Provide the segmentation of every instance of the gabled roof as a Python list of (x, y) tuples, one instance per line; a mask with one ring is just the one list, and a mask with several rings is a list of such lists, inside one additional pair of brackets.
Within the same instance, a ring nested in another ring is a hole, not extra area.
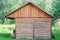
[(41, 7), (31, 2), (28, 2), (24, 4), (12, 12), (6, 15), (5, 17), (6, 17), (16, 11), (20, 9), (26, 5), (30, 3), (30, 4), (34, 5), (40, 9), (41, 10), (43, 11), (52, 17), (54, 17), (49, 13), (48, 13), (44, 10), (41, 8), (40, 8)]

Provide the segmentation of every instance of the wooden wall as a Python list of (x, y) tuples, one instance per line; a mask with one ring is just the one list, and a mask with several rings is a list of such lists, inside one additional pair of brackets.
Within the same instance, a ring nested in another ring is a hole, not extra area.
[(34, 38), (32, 37), (41, 38), (41, 37), (44, 38), (50, 38), (51, 36), (51, 18), (16, 18), (16, 38)]
[(33, 36), (33, 22), (32, 18), (16, 18), (16, 38), (32, 38)]
[(13, 12), (9, 15), (6, 17), (10, 18), (23, 17), (52, 17), (40, 9), (35, 6), (31, 4), (28, 4), (19, 9)]
[(49, 18), (35, 18), (34, 21), (34, 32), (35, 30), (34, 34), (35, 38), (51, 38), (51, 19)]

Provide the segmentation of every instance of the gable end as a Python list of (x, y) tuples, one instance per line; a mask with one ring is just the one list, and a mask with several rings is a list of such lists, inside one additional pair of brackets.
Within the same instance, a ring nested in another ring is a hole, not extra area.
[(22, 6), (16, 10), (9, 14), (4, 17), (9, 18), (23, 17), (52, 17), (50, 18), (54, 17), (48, 14), (38, 7), (32, 3), (31, 4), (30, 2)]

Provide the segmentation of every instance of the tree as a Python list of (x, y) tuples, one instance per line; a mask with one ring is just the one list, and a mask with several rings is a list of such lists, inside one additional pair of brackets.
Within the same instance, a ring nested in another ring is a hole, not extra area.
[(49, 12), (49, 14), (50, 12), (52, 16), (53, 15), (52, 10), (52, 3), (51, 5), (52, 1), (53, 0), (45, 0), (45, 10)]
[(53, 21), (53, 25), (55, 25), (55, 21), (59, 18), (60, 18), (60, 0), (53, 0), (52, 5), (52, 12), (54, 15)]
[(55, 19), (60, 18), (60, 0), (53, 0), (52, 5), (53, 10), (52, 8), (52, 10), (54, 14)]
[[(5, 23), (5, 17), (4, 16), (9, 13), (16, 9), (19, 5), (17, 4), (20, 3), (19, 0), (0, 0), (0, 6), (1, 4), (0, 9), (0, 22), (1, 24)], [(6, 21), (10, 21), (11, 24), (13, 21), (8, 20)]]

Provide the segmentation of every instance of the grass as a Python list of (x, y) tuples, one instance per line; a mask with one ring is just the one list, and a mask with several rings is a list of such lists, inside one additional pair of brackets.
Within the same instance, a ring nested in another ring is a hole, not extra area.
[(15, 39), (11, 37), (9, 33), (0, 33), (0, 40), (13, 40)]
[(13, 23), (12, 25), (0, 24), (0, 33), (11, 33), (14, 29), (15, 25)]
[(20, 39), (17, 40), (32, 40), (34, 39), (24, 38), (20, 38)]
[[(1, 25), (0, 23), (0, 40), (16, 40), (14, 38), (10, 36), (10, 32), (11, 34), (14, 28), (14, 25), (13, 24), (11, 25), (3, 25), (5, 24)], [(47, 39), (50, 40), (60, 40), (60, 27), (58, 28), (57, 26), (56, 29), (53, 28), (52, 32), (55, 37), (54, 39)], [(18, 40), (32, 40), (34, 39), (31, 39), (21, 38)], [(38, 40), (44, 40), (42, 39), (37, 39)], [(34, 40), (37, 40), (35, 39)]]
[(41, 39), (39, 38), (40, 39), (36, 38), (32, 39), (34, 38), (31, 39), (27, 38), (21, 38), (16, 40), (52, 40), (50, 39)]
[(14, 29), (14, 24), (10, 25), (8, 25), (2, 24), (4, 25), (0, 24), (0, 40), (13, 40), (15, 39), (11, 37), (10, 34), (10, 32), (11, 34)]
[(51, 40), (60, 40), (60, 27), (58, 28), (57, 29), (52, 31), (55, 37), (55, 38)]

